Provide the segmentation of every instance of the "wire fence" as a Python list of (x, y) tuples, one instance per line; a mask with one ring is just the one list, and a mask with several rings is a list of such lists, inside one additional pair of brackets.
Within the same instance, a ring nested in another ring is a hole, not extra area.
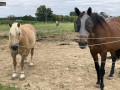
[[(26, 77), (28, 78), (25, 78), (34, 81), (32, 82), (37, 82), (41, 81), (49, 83), (51, 85), (55, 84), (53, 85), (57, 86), (62, 87), (61, 83), (65, 83), (63, 79), (64, 79), (66, 71), (68, 75), (68, 78), (70, 74), (71, 75), (75, 77), (79, 77), (75, 74), (78, 72), (82, 75), (77, 74), (86, 82), (81, 82), (83, 83), (85, 88), (90, 87), (92, 87), (90, 86), (96, 82), (93, 81), (96, 81), (96, 73), (94, 67), (94, 62), (88, 48), (88, 46), (86, 50), (81, 50), (77, 44), (76, 43), (72, 44), (71, 43), (71, 41), (67, 41), (67, 43), (70, 43), (70, 45), (64, 45), (60, 46), (61, 43), (55, 44), (52, 46), (46, 45), (50, 42), (46, 43), (43, 47), (42, 45), (42, 42), (38, 42), (35, 44), (37, 44), (35, 47), (35, 53), (33, 59), (35, 66), (32, 70), (26, 67), (25, 65), (25, 72)], [(2, 65), (0, 65), (0, 72), (0, 77), (7, 77), (8, 80), (4, 79), (6, 80), (1, 79), (0, 81), (1, 83), (5, 83), (8, 81), (10, 81), (11, 76), (13, 71), (12, 58), (10, 54), (9, 46), (8, 44), (6, 45), (0, 46), (0, 53), (1, 57), (0, 62), (1, 60)], [(47, 76), (47, 78), (43, 78), (39, 75), (43, 74), (46, 76), (45, 72), (51, 75), (56, 75), (56, 81), (59, 77), (59, 79), (63, 80), (63, 82), (55, 82), (53, 81), (55, 80), (51, 79), (51, 76)], [(107, 73), (109, 72), (112, 64), (112, 60), (108, 60), (107, 58), (106, 65), (106, 69)], [(116, 62), (117, 70), (119, 69), (120, 62)], [(72, 84), (68, 83), (67, 86), (64, 85), (64, 87), (71, 87)], [(20, 67), (18, 62), (18, 66), (17, 68), (19, 74), (20, 72)], [(18, 56), (17, 61), (20, 62), (20, 56)], [(59, 70), (58, 74), (53, 72), (57, 70)], [(74, 53), (72, 52), (77, 53), (73, 55), (69, 53)], [(81, 71), (82, 70), (86, 73), (81, 73)], [(28, 56), (28, 59), (30, 59), (30, 56)], [(39, 77), (33, 77), (37, 75)], [(37, 73), (41, 73), (39, 71), (43, 72), (40, 74)], [(50, 70), (52, 73), (52, 74), (49, 72)], [(110, 42), (112, 43), (116, 43), (114, 42)], [(110, 43), (106, 43), (106, 44), (110, 44)], [(110, 56), (109, 52), (108, 55), (109, 56)], [(68, 63), (71, 62), (72, 61), (72, 63)], [(74, 62), (75, 64), (75, 65), (73, 64)], [(74, 74), (71, 73), (74, 72)], [(30, 73), (28, 74), (26, 74), (26, 73)], [(19, 83), (21, 83), (20, 80)], [(20, 86), (21, 88), (23, 87), (21, 86)], [(118, 42), (120, 41), (115, 41)], [(25, 46), (20, 46), (23, 47)], [(86, 90), (88, 89), (83, 89)], [(73, 59), (73, 61), (71, 60)], [(70, 51), (71, 50), (73, 51)], [(68, 53), (70, 54), (67, 54)], [(100, 56), (99, 57), (100, 59)], [(5, 60), (7, 61), (4, 61)], [(100, 63), (100, 60), (99, 61)], [(118, 71), (117, 72), (118, 74)], [(85, 76), (82, 76), (83, 75)], [(92, 78), (94, 79), (91, 79)]]

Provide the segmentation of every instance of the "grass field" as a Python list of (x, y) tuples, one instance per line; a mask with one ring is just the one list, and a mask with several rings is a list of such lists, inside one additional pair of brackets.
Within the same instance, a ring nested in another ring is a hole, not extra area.
[[(68, 33), (70, 34), (74, 32), (74, 24), (72, 23), (59, 23), (61, 24), (57, 27), (55, 23), (36, 23), (32, 25), (36, 28), (37, 32), (37, 38), (40, 39), (41, 39), (41, 36), (52, 35), (63, 35), (64, 33), (64, 35)], [(3, 38), (1, 39), (6, 38), (8, 39), (8, 35), (9, 31), (10, 28), (8, 24), (4, 24), (0, 25), (0, 38)], [(55, 38), (55, 41), (58, 40), (56, 41), (60, 40)], [(63, 40), (65, 40), (64, 38)]]
[[(61, 34), (67, 32), (74, 32), (74, 30), (73, 23), (60, 23), (60, 26), (58, 27), (56, 27), (55, 23), (37, 23), (32, 25), (36, 28), (37, 32), (40, 32), (44, 34)], [(1, 25), (0, 26), (0, 30), (1, 32), (8, 31), (9, 31), (9, 27), (10, 29), (9, 25), (5, 24)]]
[(3, 25), (0, 25), (0, 32), (7, 31), (9, 31), (9, 25), (5, 24), (1, 24)]

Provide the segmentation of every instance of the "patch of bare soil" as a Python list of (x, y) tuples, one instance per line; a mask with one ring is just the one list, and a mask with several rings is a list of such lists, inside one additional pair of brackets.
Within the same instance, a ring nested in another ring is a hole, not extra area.
[(72, 41), (70, 40), (74, 41), (77, 41), (78, 40), (77, 33), (71, 34), (73, 33), (67, 33), (65, 34), (57, 34), (49, 35), (45, 35), (37, 36), (37, 42), (42, 41), (69, 41), (67, 40)]
[[(37, 42), (35, 49), (34, 60), (34, 67), (29, 67), (29, 64), (25, 64), (24, 70), (25, 72), (26, 78), (24, 81), (20, 81), (19, 78), (15, 80), (12, 80), (11, 78), (13, 70), (12, 58), (8, 47), (8, 40), (1, 40), (0, 43), (0, 83), (4, 85), (8, 85), (16, 87), (21, 89), (22, 90), (100, 90), (100, 89), (95, 87), (95, 84), (97, 80), (96, 77), (96, 72), (94, 67), (94, 63), (92, 58), (89, 52), (89, 49), (87, 48), (83, 50), (82, 50), (79, 48), (77, 43), (72, 41), (60, 42), (59, 41), (53, 42), (48, 42), (44, 41), (40, 42)], [(120, 90), (120, 76), (119, 72), (120, 68), (120, 61), (117, 61), (116, 64), (115, 73), (113, 79), (109, 80), (108, 77), (111, 67), (111, 60), (109, 59), (107, 59), (106, 66), (106, 72), (104, 82), (105, 80), (105, 90)], [(17, 59), (17, 74), (20, 75), (20, 57), (18, 54)], [(69, 45), (65, 44), (66, 45), (59, 45), (63, 43), (69, 43)], [(28, 63), (30, 60), (30, 55), (28, 58)]]

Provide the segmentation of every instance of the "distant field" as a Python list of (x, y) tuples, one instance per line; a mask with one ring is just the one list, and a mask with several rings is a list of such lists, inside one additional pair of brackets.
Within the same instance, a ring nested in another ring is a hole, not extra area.
[(0, 25), (0, 32), (9, 31), (9, 25), (5, 24), (1, 24), (3, 25)]
[[(73, 23), (60, 23), (60, 26), (58, 27), (56, 27), (55, 23), (36, 23), (32, 25), (36, 28), (37, 32), (39, 32), (41, 34), (60, 34), (70, 32), (74, 32), (74, 27)], [(9, 31), (9, 25), (5, 24), (1, 24), (3, 25), (0, 25), (0, 32)]]
[(60, 23), (60, 26), (58, 27), (56, 27), (55, 23), (47, 23), (49, 24), (43, 23), (39, 23), (41, 24), (36, 24), (34, 25), (38, 32), (44, 33), (47, 34), (60, 34), (68, 32), (74, 32), (74, 30), (73, 23)]

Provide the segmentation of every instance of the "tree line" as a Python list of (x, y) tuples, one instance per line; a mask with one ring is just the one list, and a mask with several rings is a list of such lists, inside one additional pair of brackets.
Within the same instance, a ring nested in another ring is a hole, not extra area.
[(35, 14), (36, 17), (34, 17), (30, 15), (26, 15), (22, 17), (17, 17), (13, 15), (11, 15), (5, 18), (0, 18), (0, 20), (17, 20), (21, 21), (19, 20), (29, 21), (33, 21), (48, 22), (53, 22), (57, 21), (62, 22), (74, 22), (76, 20), (77, 16), (75, 12), (73, 11), (70, 12), (69, 15), (58, 15), (54, 14), (51, 8), (46, 8), (46, 6), (44, 5), (42, 5), (38, 7)]

